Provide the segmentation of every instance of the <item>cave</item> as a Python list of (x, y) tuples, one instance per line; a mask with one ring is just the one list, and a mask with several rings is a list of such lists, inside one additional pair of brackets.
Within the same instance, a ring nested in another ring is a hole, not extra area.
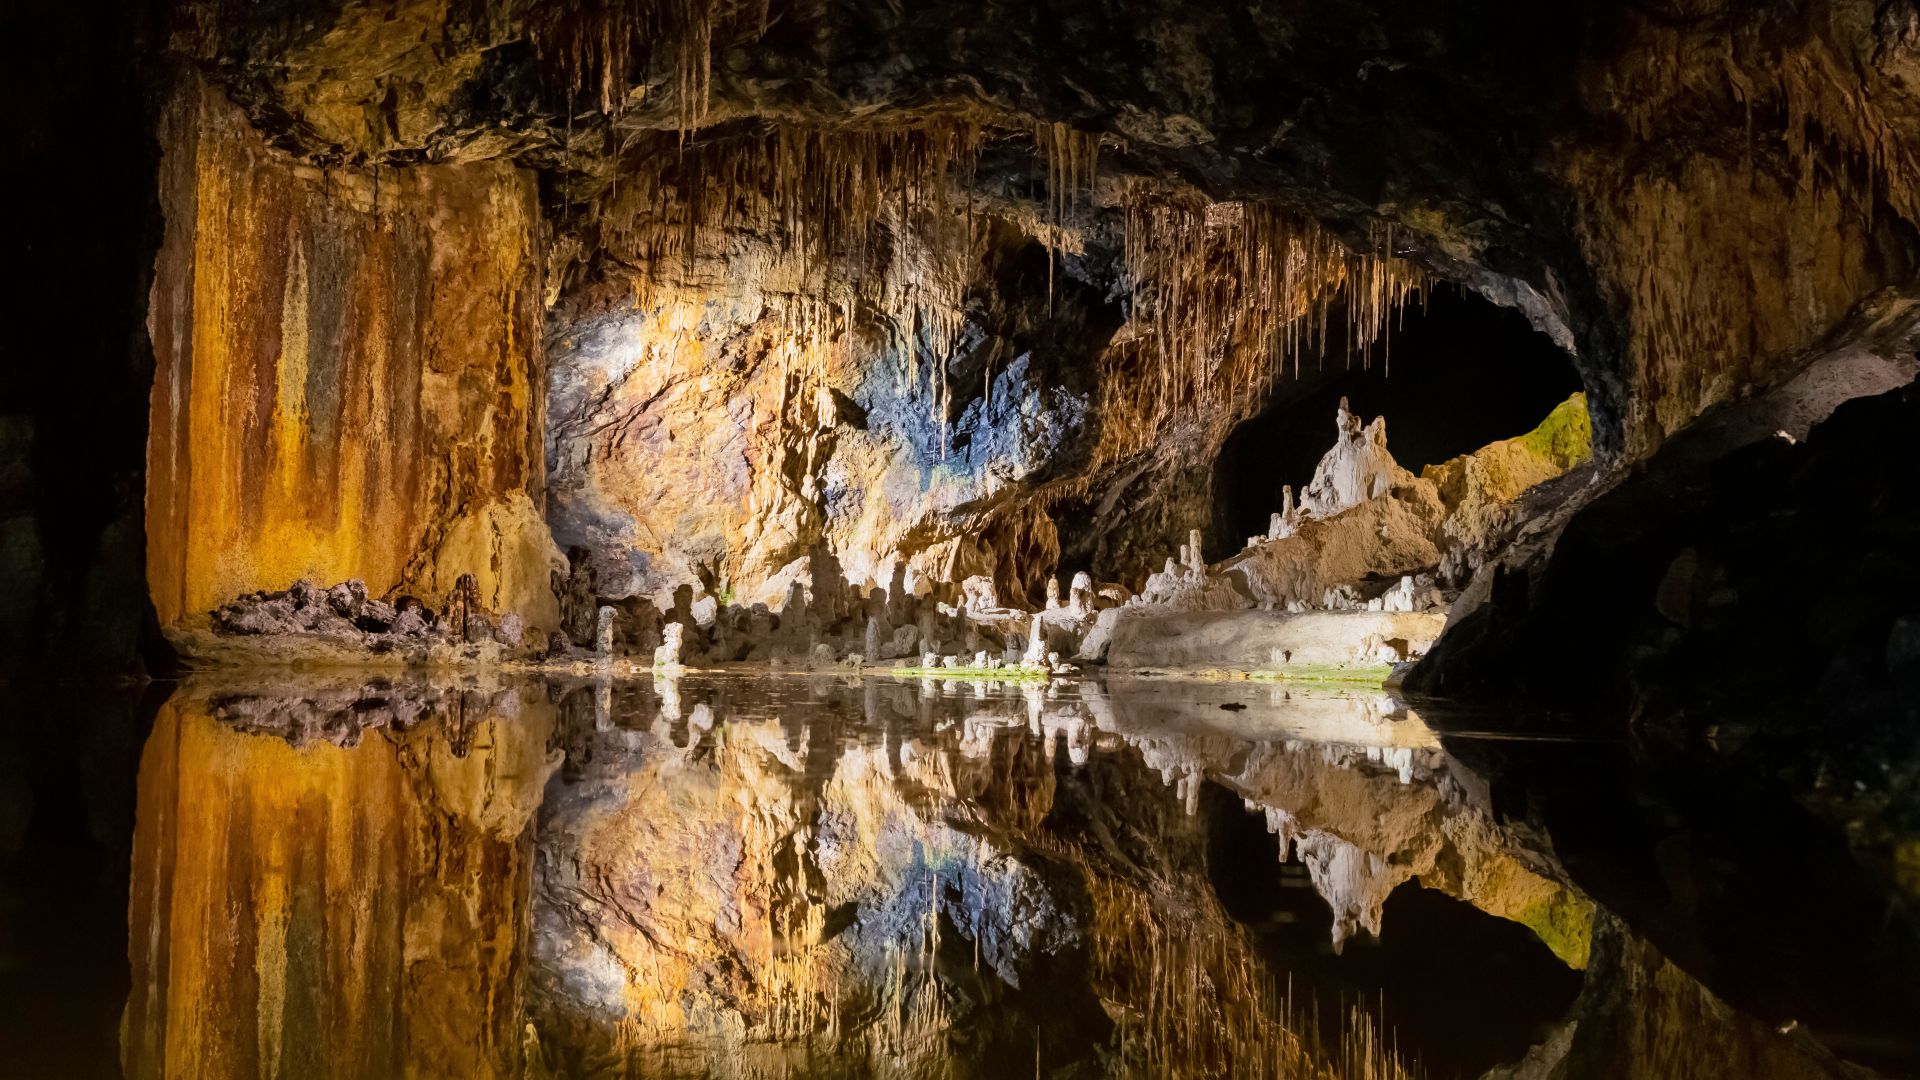
[(1223, 443), (1212, 474), (1213, 516), (1205, 547), (1216, 560), (1239, 550), (1244, 537), (1265, 532), (1271, 510), (1281, 504), (1283, 487), (1305, 488), (1325, 450), (1325, 425), (1344, 397), (1360, 415), (1392, 417), (1390, 434), (1395, 460), (1414, 473), (1500, 440), (1527, 432), (1582, 386), (1566, 352), (1534, 328), (1518, 310), (1501, 307), (1472, 292), (1442, 284), (1400, 316), (1381, 344), (1363, 354), (1319, 358), (1315, 367), (1298, 376), (1286, 395), (1276, 395), (1260, 413), (1241, 422)]
[(1920, 475), (1910, 450), (1920, 394), (1920, 9), (1908, 0), (1605, 4), (1033, 0), (1030, 4), (429, 0), (364, 3), (20, 0), (4, 13), (10, 340), (0, 408), (0, 1056), (26, 1076), (620, 1076), (1891, 1077), (1920, 1075)]

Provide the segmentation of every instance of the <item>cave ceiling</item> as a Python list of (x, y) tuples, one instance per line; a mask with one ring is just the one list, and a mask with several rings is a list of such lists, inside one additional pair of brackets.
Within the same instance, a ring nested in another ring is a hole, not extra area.
[[(314, 161), (362, 167), (504, 155), (542, 172), (559, 221), (662, 155), (759, 124), (854, 128), (967, 119), (1007, 142), (1026, 144), (1036, 123), (1062, 123), (1102, 137), (1102, 177), (1135, 176), (1195, 190), (1212, 199), (1271, 199), (1357, 239), (1392, 221), (1396, 246), (1451, 277), (1528, 304), (1536, 320), (1566, 340), (1578, 266), (1551, 163), (1560, 145), (1605, 143), (1611, 125), (1580, 94), (1581, 63), (1613, 28), (1607, 5), (1041, 3), (971, 4), (792, 3), (689, 5), (427, 3), (268, 6), (191, 20), (175, 36), (278, 143)], [(1024, 178), (981, 168), (978, 183), (1032, 192), (1045, 163), (1029, 151), (994, 158)]]

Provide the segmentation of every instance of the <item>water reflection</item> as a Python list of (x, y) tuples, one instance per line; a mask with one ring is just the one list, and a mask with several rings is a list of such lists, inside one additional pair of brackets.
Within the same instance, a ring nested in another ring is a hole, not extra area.
[[(187, 686), (160, 709), (140, 770), (130, 912), (133, 985), (123, 1029), (128, 1076), (240, 1076), (507, 1075), (519, 1062), (532, 855), (531, 821), (559, 755), (548, 748), (555, 713), (539, 686), (486, 695), (394, 693), (383, 688), (312, 684), (289, 696), (262, 687)], [(381, 711), (387, 699), (399, 703), (400, 714)]]
[[(1635, 1048), (1586, 1016), (1683, 1015), (1732, 1047), (1759, 1037), (1715, 1001), (1576, 890), (1542, 839), (1496, 819), (1487, 790), (1405, 706), (1383, 693), (1310, 693), (1262, 684), (1122, 680), (1023, 684), (700, 674), (649, 681), (416, 679), (371, 684), (306, 676), (186, 684), (163, 706), (141, 764), (129, 929), (133, 976), (122, 1050), (131, 1076), (869, 1076), (1121, 1075), (1382, 1077), (1471, 1075), (1531, 1052), (1632, 1066)], [(1377, 942), (1428, 939), (1425, 964), (1508, 956), (1473, 973), (1393, 971), (1401, 955)], [(1472, 1039), (1420, 1018), (1461, 1005), (1478, 1010)], [(1659, 975), (1661, 1006), (1633, 995)]]

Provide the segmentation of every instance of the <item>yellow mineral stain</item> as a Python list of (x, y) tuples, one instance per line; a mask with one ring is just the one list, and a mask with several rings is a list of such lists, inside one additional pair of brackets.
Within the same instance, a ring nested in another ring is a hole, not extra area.
[[(238, 110), (206, 84), (188, 82), (170, 105), (162, 193), (168, 221), (154, 283), (155, 304), (186, 326), (156, 340), (157, 374), (150, 415), (148, 577), (162, 625), (176, 626), (247, 590), (284, 588), (303, 576), (328, 583), (360, 577), (377, 596), (407, 589), (439, 601), (462, 573), (475, 573), (484, 591), (515, 600), (532, 627), (557, 624), (557, 611), (536, 610), (556, 554), (526, 538), (545, 471), (531, 376), (539, 344), (540, 261), (530, 239), (539, 214), (531, 177), (497, 161), (382, 171), (378, 214), (372, 209), (370, 176), (308, 169), (266, 145)], [(441, 535), (462, 514), (515, 532), (450, 552), (439, 551)], [(504, 546), (514, 558), (489, 557)]]

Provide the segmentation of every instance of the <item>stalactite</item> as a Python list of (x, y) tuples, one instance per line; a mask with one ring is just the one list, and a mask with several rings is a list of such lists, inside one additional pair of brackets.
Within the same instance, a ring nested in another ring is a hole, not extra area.
[[(798, 378), (795, 397), (807, 402), (826, 377), (827, 344), (846, 337), (860, 308), (880, 312), (903, 356), (923, 358), (944, 457), (949, 404), (945, 368), (964, 321), (961, 296), (978, 256), (972, 218), (953, 199), (954, 181), (976, 158), (982, 135), (978, 123), (957, 117), (886, 127), (838, 129), (783, 125), (695, 140), (676, 150), (645, 141), (633, 153), (652, 167), (632, 170), (589, 221), (598, 249), (633, 270), (635, 308), (655, 308), (672, 295), (687, 303), (701, 303), (686, 287), (746, 270), (794, 336), (779, 356)], [(768, 252), (751, 268), (739, 266), (735, 240), (743, 236), (769, 239)], [(691, 333), (698, 318), (678, 320)], [(672, 342), (660, 342), (661, 353), (675, 352)]]
[(1258, 409), (1278, 376), (1290, 368), (1297, 375), (1304, 357), (1326, 358), (1336, 310), (1345, 313), (1339, 341), (1348, 362), (1371, 363), (1374, 346), (1383, 344), (1398, 313), (1410, 299), (1423, 298), (1427, 279), (1417, 267), (1392, 255), (1391, 232), (1375, 237), (1366, 250), (1352, 251), (1311, 220), (1261, 203), (1205, 203), (1197, 196), (1155, 191), (1131, 184), (1125, 202), (1125, 264), (1134, 287), (1129, 330), (1106, 355), (1102, 382), (1104, 425), (1098, 455), (1109, 461), (1139, 450), (1159, 435), (1176, 414), (1187, 414), (1203, 424), (1231, 424)]
[[(716, 18), (723, 9), (712, 0), (565, 0), (536, 7), (529, 17), (528, 37), (536, 57), (548, 70), (561, 73), (561, 87), (570, 102), (590, 92), (601, 114), (616, 116), (626, 107), (637, 58), (652, 63), (657, 51), (670, 52), (677, 118), (681, 137), (698, 129), (705, 120), (711, 95), (711, 61)], [(762, 4), (756, 22), (762, 33), (767, 23), (767, 12)]]
[(1100, 138), (1097, 134), (1080, 131), (1063, 122), (1035, 121), (1033, 137), (1036, 157), (1043, 160), (1046, 180), (1047, 211), (1041, 238), (1048, 253), (1048, 300), (1051, 313), (1055, 267), (1063, 250), (1061, 241), (1069, 214), (1077, 209), (1082, 189), (1091, 193), (1097, 171)]

